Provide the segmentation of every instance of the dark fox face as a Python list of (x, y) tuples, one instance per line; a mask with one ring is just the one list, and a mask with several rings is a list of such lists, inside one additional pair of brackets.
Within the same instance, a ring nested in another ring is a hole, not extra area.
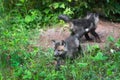
[(52, 40), (54, 44), (54, 56), (57, 57), (61, 57), (65, 55), (67, 50), (66, 48), (66, 44), (64, 40), (60, 41), (58, 41)]
[(94, 20), (94, 21), (96, 25), (99, 21), (99, 15), (96, 13), (87, 13), (87, 16), (84, 18)]
[(99, 15), (98, 14), (94, 14), (94, 17), (93, 15), (95, 22), (96, 25), (99, 21)]

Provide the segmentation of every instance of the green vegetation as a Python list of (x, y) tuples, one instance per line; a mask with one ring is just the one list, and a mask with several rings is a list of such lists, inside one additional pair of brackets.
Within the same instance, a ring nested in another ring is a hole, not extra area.
[(43, 0), (0, 0), (0, 54), (0, 80), (54, 80), (103, 80), (101, 79), (108, 80), (119, 80), (120, 78), (120, 38), (117, 42), (114, 38), (110, 37), (108, 39), (108, 43), (106, 43), (106, 48), (103, 50), (100, 49), (98, 45), (92, 46), (93, 47), (88, 46), (88, 50), (85, 52), (85, 56), (81, 58), (77, 58), (74, 62), (73, 64), (69, 64), (69, 60), (61, 67), (61, 71), (56, 71), (54, 70), (53, 49), (45, 49), (47, 50), (42, 49), (42, 45), (41, 47), (35, 47), (34, 44), (34, 38), (36, 38), (39, 33), (39, 29), (41, 29), (46, 28), (55, 24), (58, 22), (57, 18), (58, 14), (66, 14), (70, 15), (75, 18), (83, 16), (88, 10), (91, 11), (96, 11), (101, 12), (111, 19), (109, 20), (120, 21), (119, 17), (116, 16), (120, 13), (120, 5), (118, 0), (100, 0), (102, 1), (96, 0), (62, 0), (61, 2), (58, 0)]

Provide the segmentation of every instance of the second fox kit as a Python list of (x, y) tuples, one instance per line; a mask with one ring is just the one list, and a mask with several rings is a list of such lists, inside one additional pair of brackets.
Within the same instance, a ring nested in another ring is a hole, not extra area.
[(56, 41), (57, 40), (52, 40), (54, 45), (54, 57), (56, 58), (57, 62), (55, 69), (58, 70), (60, 69), (61, 61), (67, 58), (71, 59), (72, 60), (79, 55), (77, 54), (81, 52), (78, 51), (81, 51), (81, 48), (79, 40), (77, 35), (73, 35), (75, 36), (71, 36), (64, 40)]
[(63, 59), (68, 58), (72, 60), (79, 56), (80, 52), (83, 56), (82, 48), (81, 48), (79, 39), (83, 34), (89, 32), (85, 30), (83, 30), (79, 32), (74, 35), (69, 36), (67, 39), (58, 41), (54, 40), (52, 40), (54, 45), (54, 55), (57, 59), (56, 70), (58, 70), (61, 64), (61, 60), (65, 60)]
[(74, 35), (69, 36), (69, 37), (64, 40), (56, 41), (58, 40), (52, 40), (54, 47), (54, 55), (55, 57), (59, 57), (63, 58), (63, 59), (67, 57), (71, 59), (74, 59), (75, 58), (77, 54), (75, 53), (78, 52), (80, 49), (81, 51), (80, 41), (79, 40), (79, 36), (80, 38), (85, 31), (81, 31), (83, 32), (80, 32)]
[(88, 40), (93, 40), (89, 37), (88, 33), (90, 32), (95, 38), (97, 42), (101, 42), (99, 35), (95, 32), (96, 28), (97, 28), (97, 24), (99, 20), (99, 18), (98, 14), (94, 13), (91, 13), (87, 14), (87, 16), (85, 18), (81, 19), (70, 19), (68, 16), (64, 15), (59, 15), (58, 17), (59, 19), (64, 21), (69, 24), (69, 26), (72, 32), (71, 34), (73, 35), (79, 32), (80, 31), (85, 30), (89, 32), (82, 34), (86, 36), (84, 37)]

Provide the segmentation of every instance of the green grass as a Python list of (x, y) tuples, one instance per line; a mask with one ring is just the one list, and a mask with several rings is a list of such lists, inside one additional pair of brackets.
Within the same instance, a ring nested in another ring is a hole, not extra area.
[(55, 71), (55, 67), (53, 53), (53, 49), (47, 49), (45, 50), (40, 47), (37, 47), (33, 46), (34, 40), (32, 41), (30, 37), (31, 35), (29, 34), (31, 34), (28, 30), (12, 31), (11, 30), (7, 31), (5, 29), (3, 36), (1, 36), (0, 43), (3, 45), (1, 46), (0, 47), (0, 80), (119, 80), (120, 78), (120, 40), (116, 41), (117, 42), (109, 41), (108, 47), (106, 46), (107, 47), (103, 50), (100, 49), (98, 45), (92, 46), (94, 47), (89, 46), (86, 52), (84, 57), (81, 57), (74, 60), (74, 63), (70, 64), (68, 59), (67, 61), (66, 59), (66, 63), (62, 66), (60, 71)]
[[(22, 55), (15, 55), (15, 53), (11, 54), (12, 63), (11, 63), (5, 67), (2, 67), (2, 69), (0, 71), (1, 80), (103, 80), (101, 79), (108, 80), (119, 80), (120, 78), (120, 57), (120, 51), (116, 49), (115, 51), (115, 48), (118, 46), (114, 45), (113, 47), (109, 48), (110, 49), (114, 48), (115, 52), (110, 52), (110, 50), (102, 50), (99, 48), (100, 47), (96, 45), (91, 47), (85, 52), (85, 56), (74, 60), (74, 63), (70, 64), (68, 59), (65, 64), (61, 66), (61, 70), (59, 71), (55, 71), (55, 68), (53, 56), (53, 49), (50, 49), (44, 50), (40, 47), (32, 47), (32, 51), (29, 52), (29, 51), (21, 53), (20, 54)], [(118, 40), (115, 44), (119, 42)], [(21, 60), (18, 59), (20, 58)], [(22, 59), (22, 63), (21, 61)], [(18, 58), (15, 58), (16, 57)]]
[[(120, 78), (120, 38), (117, 42), (113, 37), (108, 37), (108, 43), (106, 43), (106, 48), (103, 50), (100, 49), (98, 45), (90, 46), (87, 47), (87, 51), (85, 51), (85, 55), (86, 56), (75, 59), (73, 63), (71, 64), (70, 65), (69, 60), (66, 60), (65, 64), (61, 66), (61, 70), (59, 71), (55, 71), (55, 67), (53, 53), (54, 53), (53, 49), (49, 48), (45, 50), (41, 47), (43, 46), (37, 47), (33, 45), (36, 43), (36, 40), (39, 36), (39, 29), (47, 28), (45, 27), (40, 25), (39, 21), (41, 17), (40, 16), (38, 10), (34, 10), (30, 12), (31, 14), (28, 13), (24, 14), (24, 17), (15, 10), (14, 11), (10, 13), (4, 12), (4, 5), (2, 9), (2, 7), (1, 6), (0, 11), (2, 11), (2, 15), (0, 15), (0, 80), (119, 80)], [(0, 3), (1, 4), (3, 5), (4, 4)]]

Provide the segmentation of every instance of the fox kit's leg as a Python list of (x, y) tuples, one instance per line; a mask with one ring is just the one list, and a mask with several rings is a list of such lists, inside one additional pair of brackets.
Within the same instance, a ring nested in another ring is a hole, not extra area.
[(57, 62), (55, 68), (56, 71), (60, 70), (61, 61), (60, 57), (58, 60), (57, 58)]
[(101, 40), (99, 36), (95, 31), (95, 29), (94, 29), (89, 32), (95, 37), (97, 42), (101, 42)]
[(88, 33), (85, 33), (85, 38), (90, 41), (93, 40), (89, 37)]
[(81, 55), (84, 56), (84, 54), (81, 46), (79, 45), (78, 49)]

